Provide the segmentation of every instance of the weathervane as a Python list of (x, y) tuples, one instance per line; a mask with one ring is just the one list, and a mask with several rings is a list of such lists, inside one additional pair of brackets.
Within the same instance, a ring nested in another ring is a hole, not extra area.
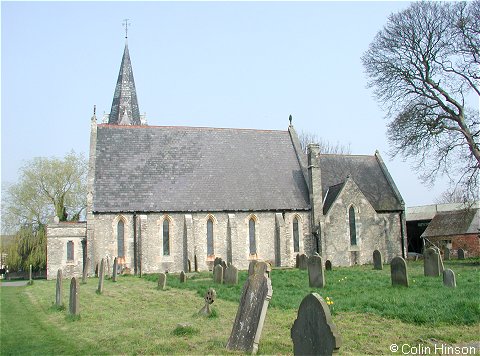
[(128, 26), (130, 26), (129, 19), (124, 19), (123, 21), (125, 22), (122, 24), (125, 28), (125, 37), (127, 40), (128, 36)]

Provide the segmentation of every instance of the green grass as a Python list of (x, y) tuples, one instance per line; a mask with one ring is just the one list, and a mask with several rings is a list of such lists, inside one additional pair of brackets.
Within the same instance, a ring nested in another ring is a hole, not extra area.
[[(80, 286), (80, 318), (68, 317), (68, 309), (55, 308), (55, 281), (36, 281), (34, 285), (25, 287), (0, 287), (1, 334), (0, 339), (0, 355), (169, 354), (236, 354), (225, 349), (237, 310), (242, 286), (247, 274), (242, 272), (238, 286), (214, 285), (210, 273), (192, 274), (186, 284), (181, 285), (175, 275), (168, 275), (167, 290), (157, 290), (156, 275), (141, 278), (121, 275), (116, 283), (106, 280), (103, 295), (96, 294), (98, 278), (90, 278), (86, 284)], [(409, 263), (411, 288), (394, 288), (390, 286), (389, 265), (382, 271), (373, 271), (371, 265), (351, 268), (337, 268), (327, 274), (327, 288), (313, 290), (335, 301), (333, 320), (343, 339), (340, 355), (390, 354), (389, 347), (392, 343), (427, 344), (435, 340), (452, 344), (479, 340), (479, 259), (462, 262), (447, 262), (445, 267), (454, 269), (457, 275), (457, 289), (449, 289), (442, 286), (441, 278), (423, 277), (422, 262)], [(272, 273), (273, 296), (266, 318), (259, 349), (259, 354), (292, 354), (290, 331), (301, 299), (310, 291), (306, 271), (274, 269)], [(217, 290), (217, 300), (213, 303), (214, 317), (199, 316), (198, 312), (204, 305), (203, 296), (210, 286)], [(63, 300), (68, 303), (68, 283), (64, 283)]]

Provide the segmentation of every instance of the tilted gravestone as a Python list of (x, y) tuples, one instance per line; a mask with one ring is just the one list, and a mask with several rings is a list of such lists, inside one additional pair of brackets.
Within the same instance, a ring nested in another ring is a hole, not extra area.
[(457, 255), (458, 259), (463, 259), (461, 260), (465, 259), (465, 251), (461, 248), (460, 247), (457, 251)]
[(270, 265), (264, 262), (257, 262), (253, 276), (249, 276), (243, 287), (242, 293), (234, 324), (227, 345), (227, 350), (236, 350), (254, 354), (258, 351), (258, 346), (269, 302), (272, 295), (272, 288), (271, 281), (267, 273), (271, 269)]
[(332, 269), (332, 264), (330, 260), (327, 260), (325, 263), (325, 268), (327, 271), (331, 271)]
[(299, 268), (299, 256), (301, 255), (298, 254), (296, 255), (295, 268)]
[(223, 284), (223, 278), (224, 280), (223, 274), (223, 270), (224, 272), (223, 266), (220, 264), (219, 264), (214, 267), (214, 271), (213, 278), (214, 283)]
[(103, 258), (101, 259), (99, 270), (99, 279), (97, 291), (99, 294), (103, 293), (104, 280), (105, 270), (105, 262)]
[(408, 273), (406, 261), (402, 258), (402, 257), (398, 256), (393, 258), (390, 264), (391, 268), (391, 274), (392, 286), (396, 286), (398, 285), (408, 287)]
[(329, 308), (327, 304), (319, 294), (315, 293), (311, 293), (302, 300), (299, 308), (297, 317), (291, 329), (291, 336), (294, 347), (294, 355), (331, 355), (339, 350), (342, 342), (341, 336), (338, 332), (336, 327), (332, 320)]
[(84, 266), (82, 276), (82, 284), (86, 284), (87, 282), (88, 273), (90, 266), (90, 258), (87, 258), (87, 259)]
[(323, 288), (325, 285), (325, 278), (323, 269), (323, 265), (322, 258), (317, 255), (312, 255), (308, 260), (308, 270), (309, 282), (309, 286), (315, 288)]
[(166, 285), (166, 281), (167, 277), (165, 273), (161, 273), (159, 274), (158, 283), (158, 289), (163, 290), (165, 289)]
[(437, 249), (431, 248), (427, 248), (424, 252), (424, 275), (427, 276), (431, 276), (436, 277), (440, 276), (441, 272), (440, 268), (440, 254), (439, 254)]
[(257, 262), (256, 260), (252, 260), (251, 262), (250, 260), (248, 271), (248, 275), (250, 276), (254, 274), (255, 266)]
[(381, 253), (379, 250), (374, 250), (373, 253), (373, 258), (374, 270), (383, 270), (382, 254)]
[(450, 269), (445, 269), (443, 272), (443, 283), (445, 286), (455, 288), (456, 286), (456, 280), (455, 273)]
[(118, 267), (118, 258), (116, 257), (114, 258), (113, 267), (113, 271), (112, 278), (113, 282), (116, 282), (117, 280), (117, 275), (118, 271), (117, 273)]
[(199, 312), (199, 314), (207, 316), (211, 315), (211, 311), (210, 306), (215, 301), (216, 297), (216, 292), (213, 288), (209, 288), (209, 289), (206, 293), (204, 298), (205, 300), (205, 304)]
[(451, 250), (449, 248), (445, 247), (444, 250), (444, 260), (450, 260), (450, 258)]
[(77, 315), (80, 313), (79, 304), (79, 284), (76, 278), (72, 276), (70, 287), (69, 309), (69, 311), (70, 315)]
[(58, 307), (62, 307), (63, 303), (63, 274), (62, 269), (58, 269), (57, 273), (56, 286), (56, 306)]
[(234, 285), (238, 284), (238, 270), (235, 266), (231, 265), (226, 268), (224, 276), (224, 283), (230, 285)]
[(308, 265), (308, 258), (306, 254), (301, 254), (299, 257), (299, 269), (304, 270), (306, 270)]
[(186, 273), (183, 271), (181, 271), (180, 276), (179, 274), (180, 283), (186, 283), (187, 277)]

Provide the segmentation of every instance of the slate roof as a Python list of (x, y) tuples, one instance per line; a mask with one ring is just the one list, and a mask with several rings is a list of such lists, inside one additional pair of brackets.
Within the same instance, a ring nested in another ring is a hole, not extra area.
[(121, 64), (113, 98), (111, 110), (108, 123), (110, 124), (137, 125), (141, 125), (140, 113), (138, 103), (132, 67), (127, 44), (126, 42)]
[(263, 131), (259, 130), (175, 127), (97, 125), (97, 134), (94, 201), (92, 210), (100, 212), (210, 211), (309, 210), (308, 189), (295, 153), (288, 131)]
[(454, 211), (437, 213), (433, 218), (422, 235), (422, 237), (448, 236), (452, 235), (479, 234), (480, 222), (480, 209), (463, 209)]
[(345, 182), (344, 182), (328, 187), (327, 193), (326, 191), (323, 198), (324, 199), (323, 204), (323, 214), (326, 215), (331, 206), (336, 199), (339, 193), (342, 189), (345, 184)]
[[(321, 154), (319, 158), (320, 162), (323, 198), (324, 199), (330, 187), (334, 187), (345, 181), (347, 176), (351, 177), (376, 211), (399, 211), (404, 210), (403, 201), (381, 159), (377, 154), (372, 156), (364, 155)], [(325, 201), (331, 205), (333, 202), (332, 197), (328, 197)]]

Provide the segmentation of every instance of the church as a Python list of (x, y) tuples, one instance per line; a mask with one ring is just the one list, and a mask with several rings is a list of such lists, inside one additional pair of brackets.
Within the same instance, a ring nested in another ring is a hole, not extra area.
[(318, 252), (324, 261), (330, 260), (333, 266), (348, 266), (371, 263), (373, 250), (380, 250), (385, 263), (397, 255), (406, 256), (404, 202), (378, 151), (371, 155), (323, 154), (315, 143), (308, 145), (307, 153), (303, 151), (291, 120), (286, 130), (262, 130), (227, 128), (149, 126), (145, 117), (140, 114), (129, 52), (126, 42), (110, 113), (99, 123), (94, 112), (91, 123), (86, 222), (54, 222), (47, 226), (47, 278), (54, 279), (59, 268), (65, 277), (80, 276), (88, 260), (90, 276), (103, 257), (112, 265), (116, 256), (123, 271), (136, 274), (149, 273), (211, 270), (217, 256), (241, 269), (247, 269), (251, 260), (267, 260), (274, 266), (290, 267), (295, 265), (296, 254)]

